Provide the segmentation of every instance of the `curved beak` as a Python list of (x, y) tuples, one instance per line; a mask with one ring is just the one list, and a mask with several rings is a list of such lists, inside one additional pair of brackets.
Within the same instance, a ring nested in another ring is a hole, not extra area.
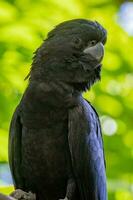
[(94, 46), (85, 48), (83, 52), (86, 54), (89, 54), (90, 55), (99, 62), (101, 62), (102, 58), (103, 60), (104, 52), (104, 45), (100, 42), (98, 43)]

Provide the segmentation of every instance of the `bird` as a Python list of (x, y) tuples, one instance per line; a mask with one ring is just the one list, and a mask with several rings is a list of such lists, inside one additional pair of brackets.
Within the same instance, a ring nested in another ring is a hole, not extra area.
[(104, 55), (104, 48), (107, 38), (107, 31), (103, 26), (96, 21), (85, 19), (72, 19), (63, 22), (54, 27), (48, 34), (46, 38), (40, 46), (34, 53), (33, 59), (30, 71), (26, 78), (28, 81), (27, 87), (18, 105), (15, 110), (11, 121), (9, 133), (9, 163), (15, 189), (19, 189), (28, 193), (29, 191), (36, 194), (36, 200), (57, 200), (61, 199), (70, 200), (107, 200), (106, 173), (104, 150), (100, 120), (98, 115), (95, 109), (88, 100), (84, 99), (83, 93), (90, 89), (93, 84), (101, 79), (102, 62)]

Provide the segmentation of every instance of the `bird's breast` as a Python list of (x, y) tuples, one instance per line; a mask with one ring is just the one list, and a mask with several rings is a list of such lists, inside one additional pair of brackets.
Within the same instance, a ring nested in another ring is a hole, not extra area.
[[(32, 183), (36, 189), (37, 187), (38, 189), (37, 182), (38, 184), (43, 186), (47, 191), (47, 187), (51, 187), (55, 188), (53, 186), (57, 185), (62, 188), (62, 184), (64, 188), (68, 178), (69, 154), (68, 142), (67, 137), (67, 121), (62, 121), (57, 123), (50, 126), (45, 126), (45, 122), (44, 120), (43, 128), (32, 128), (24, 126), (23, 125), (22, 136), (22, 169), (24, 177), (26, 181), (27, 186), (30, 190), (31, 184)], [(31, 174), (35, 174), (32, 177)], [(38, 126), (39, 124), (41, 122), (38, 122)], [(37, 123), (37, 121), (35, 122), (33, 123)]]
[[(39, 91), (28, 90), (24, 96), (21, 103), (20, 114), (21, 121), (22, 125), (22, 170), (25, 181), (26, 179), (27, 188), (29, 189), (34, 186), (37, 189), (37, 183), (45, 188), (50, 187), (54, 184), (53, 191), (56, 184), (61, 188), (63, 187), (63, 192), (66, 186), (62, 185), (66, 184), (68, 177), (68, 171), (70, 165), (69, 163), (70, 159), (68, 143), (68, 110), (64, 108), (57, 107), (52, 104), (48, 102), (48, 98), (43, 94), (36, 93)], [(35, 176), (31, 176), (32, 173)], [(33, 184), (31, 187), (31, 183)]]

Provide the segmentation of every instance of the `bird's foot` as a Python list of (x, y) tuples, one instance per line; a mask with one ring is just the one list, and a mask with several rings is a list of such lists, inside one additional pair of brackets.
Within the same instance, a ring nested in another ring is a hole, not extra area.
[(36, 200), (36, 195), (31, 192), (26, 192), (20, 189), (16, 189), (15, 191), (10, 194), (10, 196), (18, 200)]
[(66, 197), (62, 199), (58, 199), (61, 200), (69, 200), (68, 197)]

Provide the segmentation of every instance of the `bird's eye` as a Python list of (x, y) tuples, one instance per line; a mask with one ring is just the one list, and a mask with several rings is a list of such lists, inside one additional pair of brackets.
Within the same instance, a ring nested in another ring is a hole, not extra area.
[(96, 45), (97, 41), (95, 40), (93, 40), (89, 42), (89, 46), (93, 46)]

